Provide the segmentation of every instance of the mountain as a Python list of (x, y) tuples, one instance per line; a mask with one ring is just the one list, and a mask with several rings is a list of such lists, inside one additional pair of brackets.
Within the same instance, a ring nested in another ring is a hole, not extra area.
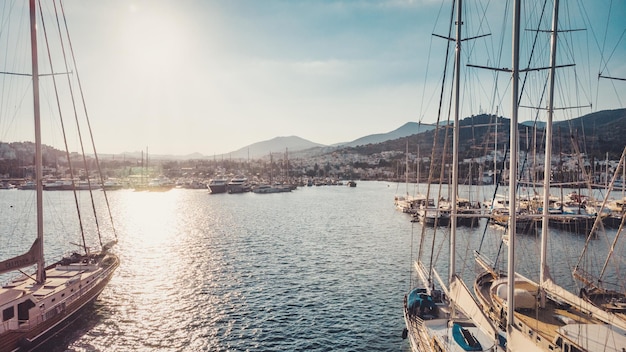
[[(409, 150), (413, 153), (419, 149), (422, 156), (429, 156), (435, 137), (435, 125), (410, 122), (390, 132), (365, 136), (351, 142), (335, 144), (330, 147), (295, 136), (279, 137), (255, 143), (227, 154), (206, 156), (198, 153), (183, 155), (149, 155), (149, 160), (178, 160), (226, 158), (243, 159), (268, 157), (270, 153), (282, 153), (288, 150), (290, 157), (305, 158), (321, 155), (343, 149), (351, 149), (358, 153), (368, 155), (385, 151), (404, 151), (409, 143)], [(568, 153), (576, 152), (572, 141), (576, 141), (577, 148), (582, 152), (596, 158), (604, 158), (607, 152), (611, 158), (618, 159), (625, 145), (623, 137), (626, 133), (626, 109), (598, 111), (566, 121), (555, 122), (553, 132), (553, 151)], [(460, 120), (460, 149), (462, 158), (468, 158), (486, 154), (494, 148), (495, 126), (495, 116), (480, 114)], [(4, 143), (0, 141), (0, 171), (4, 164), (19, 160), (22, 165), (33, 161), (32, 142), (20, 142)], [(499, 117), (497, 132), (498, 150), (504, 150), (509, 139), (508, 135), (510, 119)], [(51, 147), (45, 147), (44, 160), (52, 165), (65, 159), (65, 154)], [(116, 160), (142, 159), (143, 152), (138, 151), (118, 154), (100, 154), (101, 157)], [(525, 133), (530, 133), (528, 127), (532, 127), (532, 123), (522, 122), (520, 126), (521, 143), (527, 140), (532, 140), (533, 136), (525, 137)], [(437, 137), (438, 145), (442, 145), (445, 133), (440, 130), (441, 134)], [(536, 124), (540, 132), (545, 128), (545, 123), (541, 122)], [(448, 137), (451, 144), (451, 133)]]
[(386, 133), (374, 134), (362, 137), (350, 142), (341, 145), (341, 147), (353, 147), (380, 143), (421, 133), (435, 129), (435, 126), (430, 124), (424, 124), (413, 122), (408, 122), (395, 130)]
[[(610, 159), (619, 159), (625, 144), (623, 137), (626, 133), (626, 109), (618, 109), (594, 112), (577, 118), (554, 123), (553, 134), (553, 153), (575, 153), (576, 149), (592, 158), (604, 158), (608, 152)], [(460, 158), (469, 158), (487, 154), (494, 149), (495, 136), (496, 132), (495, 126), (496, 118), (491, 115), (482, 114), (465, 118), (460, 121)], [(369, 155), (386, 151), (394, 151), (403, 152), (408, 145), (409, 150), (414, 154), (419, 148), (421, 156), (430, 156), (435, 136), (435, 130), (430, 130), (419, 134), (386, 141), (381, 143), (351, 147), (355, 151), (360, 154)], [(509, 141), (509, 134), (510, 118), (498, 117), (497, 139), (498, 145), (498, 150), (504, 151)], [(520, 139), (520, 148), (524, 150), (532, 148), (525, 143), (533, 140), (535, 134), (525, 122), (519, 125)], [(445, 130), (439, 130), (437, 138), (437, 149), (441, 150), (446, 134)], [(540, 136), (544, 133), (545, 123), (538, 123), (536, 136)], [(447, 131), (447, 137), (449, 141), (448, 151), (451, 147), (452, 131)], [(539, 146), (542, 151), (544, 146)]]
[(272, 139), (255, 143), (239, 149), (223, 156), (228, 157), (245, 159), (250, 158), (254, 159), (263, 157), (275, 152), (284, 152), (287, 150), (291, 153), (319, 147), (325, 147), (324, 145), (312, 142), (308, 140), (295, 136), (290, 136), (288, 137), (276, 137)]
[(559, 144), (564, 146), (563, 152), (571, 153), (575, 152), (573, 145), (577, 145), (580, 152), (588, 154), (600, 159), (604, 158), (606, 153), (618, 160), (625, 146), (624, 137), (626, 134), (626, 109), (616, 109), (614, 110), (606, 110), (595, 112), (576, 118), (566, 121), (561, 121), (554, 124), (553, 133), (557, 137), (553, 139), (558, 147)]
[[(404, 152), (408, 146), (409, 152), (414, 153), (418, 151), (422, 157), (430, 156), (433, 144), (436, 138), (438, 147), (441, 147), (447, 135), (451, 147), (452, 135), (451, 130), (445, 131), (445, 125), (440, 125), (440, 129), (436, 130), (434, 125), (425, 125), (429, 128), (421, 132), (378, 143), (366, 145), (360, 145), (352, 148), (358, 153), (368, 155), (390, 151)], [(488, 137), (492, 135), (495, 131), (495, 117), (490, 115), (483, 114), (473, 116), (460, 120), (460, 152), (462, 156), (465, 153), (472, 153), (472, 150), (488, 145), (489, 142)], [(502, 136), (498, 144), (503, 144), (506, 140), (503, 135), (503, 131), (509, 128), (509, 120), (500, 117), (498, 118), (499, 128), (498, 135)]]
[(540, 129), (545, 129), (546, 125), (546, 122), (540, 121), (523, 121), (525, 122), (520, 122), (521, 127), (522, 126), (529, 127), (537, 127)]

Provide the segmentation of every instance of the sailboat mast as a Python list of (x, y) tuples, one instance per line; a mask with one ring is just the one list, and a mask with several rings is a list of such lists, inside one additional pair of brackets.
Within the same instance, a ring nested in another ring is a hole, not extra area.
[(493, 160), (494, 164), (493, 173), (493, 183), (494, 187), (496, 187), (498, 183), (497, 174), (498, 169), (497, 165), (498, 139), (498, 107), (496, 107), (495, 124), (494, 148), (494, 153)]
[(408, 137), (406, 142), (405, 161), (405, 181), (406, 195), (408, 201), (409, 192), (408, 187), (408, 165), (409, 167), (408, 158)]
[(518, 107), (519, 85), (519, 68), (520, 24), (521, 0), (514, 0), (512, 44), (512, 106), (510, 126), (510, 145), (509, 198), (510, 205), (509, 216), (509, 235), (508, 258), (507, 269), (508, 273), (507, 328), (507, 333), (514, 328), (514, 305), (515, 259), (516, 225), (516, 194), (518, 143)]
[(551, 168), (552, 144), (552, 134), (554, 107), (554, 91), (557, 45), (557, 36), (559, 5), (559, 0), (555, 0), (554, 5), (552, 26), (551, 39), (551, 49), (549, 77), (548, 108), (546, 131), (546, 136), (543, 186), (544, 190), (543, 199), (542, 226), (541, 246), (540, 259), (540, 306), (545, 308), (546, 295), (543, 284), (547, 277), (547, 248), (549, 209), (550, 182)]
[(42, 150), (41, 131), (40, 114), (39, 83), (36, 24), (36, 5), (35, 0), (29, 0), (30, 23), (31, 45), (32, 69), (34, 116), (35, 138), (35, 169), (36, 191), (36, 205), (37, 209), (36, 213), (37, 221), (37, 240), (39, 244), (36, 255), (37, 257), (37, 272), (36, 279), (39, 284), (45, 282), (45, 265), (43, 249), (43, 199)]
[(455, 262), (456, 252), (456, 236), (457, 214), (458, 177), (459, 129), (459, 108), (460, 86), (460, 71), (461, 49), (462, 4), (462, 0), (457, 0), (457, 11), (455, 61), (455, 105), (453, 131), (453, 151), (452, 170), (451, 215), (450, 219), (451, 223), (450, 242), (449, 282), (452, 283), (453, 277), (456, 272)]

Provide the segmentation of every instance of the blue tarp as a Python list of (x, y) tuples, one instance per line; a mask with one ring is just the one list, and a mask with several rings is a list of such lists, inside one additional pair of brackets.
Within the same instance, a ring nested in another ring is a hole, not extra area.
[(408, 296), (407, 301), (408, 306), (411, 311), (423, 313), (431, 311), (435, 308), (435, 304), (430, 296), (425, 293), (425, 289), (420, 288), (416, 288), (411, 291)]
[(453, 337), (455, 341), (463, 350), (468, 351), (482, 351), (482, 346), (468, 330), (455, 323), (454, 322), (452, 331)]

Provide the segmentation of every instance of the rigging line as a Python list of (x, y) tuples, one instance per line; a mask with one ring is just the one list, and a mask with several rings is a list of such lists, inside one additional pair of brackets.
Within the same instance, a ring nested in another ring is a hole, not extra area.
[[(489, 116), (489, 120), (488, 124), (486, 128), (486, 131), (483, 137), (482, 144), (483, 148), (482, 149), (483, 155), (487, 155), (487, 148), (488, 144), (491, 139), (490, 137), (492, 133), (492, 122), (493, 115), (488, 113), (487, 116)], [(479, 173), (480, 181), (482, 185), (482, 174)], [(498, 123), (497, 119), (497, 115), (495, 118), (496, 120), (496, 124)], [(472, 121), (473, 123), (473, 118)], [(494, 157), (495, 159), (495, 154)]]
[[(57, 83), (55, 74), (52, 78), (59, 116), (65, 149), (65, 152), (69, 167), (74, 199), (77, 212), (79, 227), (83, 244), (83, 248), (86, 254), (88, 252), (88, 248), (86, 242), (83, 223), (75, 185), (74, 184), (74, 171), (70, 156), (64, 120), (60, 102)], [(46, 45), (49, 63), (52, 71), (54, 70), (48, 38), (41, 2), (38, 1), (42, 27)]]
[[(486, 15), (487, 9), (490, 6), (488, 5), (481, 7), (477, 6), (477, 13), (476, 17), (479, 18), (478, 23), (477, 30), (476, 28), (477, 33), (481, 33), (484, 25), (487, 29), (487, 33), (491, 33), (489, 23), (486, 19)], [(469, 49), (467, 49), (462, 52), (467, 58), (471, 57), (475, 49), (476, 45), (474, 44), (469, 44)], [(464, 18), (468, 18), (471, 17), (467, 14), (469, 6), (465, 6), (464, 9), (465, 13)], [(485, 34), (484, 37), (491, 34)], [(481, 1), (478, 5), (482, 5)], [(471, 43), (472, 41), (468, 41)], [(488, 47), (487, 45), (484, 46)], [(463, 39), (466, 40), (468, 39)]]
[[(104, 185), (103, 173), (96, 148), (87, 108), (83, 89), (77, 65), (75, 60), (75, 56), (67, 22), (64, 9), (63, 2), (59, 0), (60, 5), (63, 18), (64, 26), (68, 40), (68, 45), (75, 70), (80, 95), (90, 138), (92, 143), (92, 148), (94, 152), (94, 157), (96, 161), (96, 164), (100, 178), (100, 182), (102, 186)], [(117, 243), (118, 237), (112, 214), (107, 192), (103, 187), (103, 193), (107, 209), (112, 230), (114, 234), (115, 240)], [(100, 231), (98, 231), (99, 237), (100, 235)]]
[[(450, 124), (445, 126), (444, 141), (443, 149), (442, 154), (442, 159), (441, 163), (439, 180), (438, 197), (439, 201), (442, 197), (442, 185), (445, 180), (445, 170), (447, 151), (449, 145), (448, 140), (449, 140), (449, 136)], [(439, 217), (439, 208), (437, 205), (437, 210), (436, 214), (437, 216), (435, 220), (435, 225), (436, 227)], [(452, 199), (449, 196), (448, 199)], [(450, 191), (450, 188), (447, 189)], [(449, 117), (448, 120), (449, 122)]]
[[(620, 43), (624, 37), (626, 33), (626, 27), (622, 32), (615, 46), (611, 52), (605, 63), (605, 67), (604, 67), (606, 70), (606, 67), (618, 48)], [(607, 70), (608, 72), (608, 69)]]
[(413, 282), (412, 267), (414, 260), (413, 261), (414, 246), (414, 242), (415, 232), (414, 230), (415, 226), (413, 222), (411, 222), (411, 226), (410, 247), (410, 251), (409, 272), (409, 292), (413, 287)]
[[(491, 99), (492, 105), (490, 109), (491, 112), (496, 111), (496, 123), (498, 123), (498, 108), (501, 104), (502, 98), (497, 99), (499, 90), (498, 87), (498, 73), (494, 70), (493, 76), (494, 84), (492, 97)], [(496, 59), (495, 66), (500, 68), (503, 52), (505, 36), (501, 34), (500, 39), (499, 51)], [(503, 16), (502, 26), (500, 32), (501, 33), (505, 33), (506, 24), (508, 16)], [(508, 13), (509, 1), (505, 1), (505, 13)], [(497, 151), (497, 145), (496, 148)], [(495, 174), (494, 177), (495, 180)]]
[[(6, 77), (2, 76), (2, 88), (0, 100), (0, 127), (5, 124), (9, 127), (14, 124), (17, 119), (18, 109), (15, 109), (13, 113), (10, 113), (10, 106), (5, 101), (11, 101), (11, 97), (14, 91), (13, 87), (15, 81), (10, 77)], [(8, 64), (9, 60), (9, 54), (14, 54), (13, 60), (17, 62), (21, 61), (15, 57), (20, 51), (20, 41), (18, 41), (11, 46), (9, 38), (13, 36), (9, 33), (4, 36), (6, 40), (3, 44), (4, 49), (3, 61), (5, 68)], [(16, 3), (14, 2), (9, 3), (5, 1), (3, 4), (4, 5), (0, 14), (8, 14), (4, 17), (2, 26), (0, 28), (0, 39), (4, 34), (2, 29), (6, 29), (6, 33), (10, 32), (13, 27), (10, 22), (14, 17), (9, 15), (14, 11)], [(30, 87), (25, 87), (22, 98), (16, 100), (16, 106), (21, 106), (27, 95), (31, 96), (28, 89)], [(9, 132), (9, 128), (0, 128), (2, 132), (0, 139), (5, 139)], [(25, 21), (26, 16), (20, 16), (21, 24)], [(18, 25), (18, 30), (23, 29), (23, 25)], [(18, 37), (22, 38), (23, 34), (21, 34)], [(2, 74), (12, 74), (8, 72)], [(28, 82), (32, 84), (32, 80)], [(9, 8), (6, 7), (10, 4)], [(27, 76), (33, 76), (29, 74)]]
[[(575, 268), (574, 267), (573, 274), (574, 274), (578, 271), (581, 266), (582, 261), (585, 259), (585, 255), (589, 246), (593, 232), (598, 224), (599, 213), (594, 221), (594, 225), (591, 231), (588, 235), (585, 241), (585, 245), (579, 258)], [(617, 177), (617, 170), (618, 172), (620, 167), (624, 162), (624, 156), (626, 153), (626, 148), (624, 148), (616, 171), (613, 175), (613, 179), (611, 181), (611, 186), (614, 182)], [(604, 206), (609, 195), (609, 192), (607, 192), (603, 205)], [(622, 222), (620, 228), (624, 223), (624, 216), (622, 216)], [(615, 235), (619, 237), (619, 232)], [(599, 220), (600, 225), (603, 223)]]
[[(609, 7), (609, 11), (607, 11), (607, 17), (605, 22), (606, 24), (604, 31), (604, 36), (602, 44), (601, 53), (601, 58), (603, 59), (603, 54), (604, 54), (606, 46), (608, 36), (608, 32), (610, 21), (610, 16), (611, 12), (610, 10), (612, 7), (612, 0)], [(608, 59), (604, 62), (608, 63)], [(601, 65), (604, 60), (601, 60)], [(602, 70), (598, 71), (602, 73)]]
[[(613, 242), (610, 250), (599, 276), (599, 280), (602, 280), (606, 270), (615, 248), (617, 244), (617, 241), (620, 235), (618, 231)], [(619, 163), (615, 171), (612, 179), (608, 189), (609, 190), (613, 189), (613, 187), (619, 173), (620, 166), (623, 168), (626, 154), (626, 146), (623, 150)], [(604, 207), (606, 204), (609, 193), (607, 192), (599, 212), (596, 219), (596, 223), (599, 219), (600, 215), (604, 209)], [(622, 216), (622, 219), (620, 227), (623, 226), (625, 216)]]
[[(531, 62), (534, 57), (535, 49), (537, 48), (537, 44), (540, 31), (539, 30), (545, 14), (547, 5), (547, 0), (543, 4), (542, 10), (540, 16), (538, 20), (537, 29), (533, 38), (533, 42), (531, 47), (531, 51), (529, 55), (527, 63), (527, 67), (531, 67)], [(521, 104), (521, 99), (524, 94), (526, 85), (528, 78), (529, 72), (524, 70), (524, 77), (522, 81), (522, 86), (521, 84), (518, 100), (518, 104)]]
[[(495, 200), (498, 190), (501, 181), (499, 176), (497, 175), (502, 175), (504, 167), (506, 163), (506, 159), (508, 154), (508, 144), (505, 150), (505, 151), (502, 165), (500, 169), (500, 173), (496, 172), (499, 170), (494, 170), (494, 180), (496, 180), (495, 184), (496, 184), (491, 200), (492, 207), (491, 212), (493, 209), (493, 203)], [(480, 252), (486, 236), (487, 229), (489, 225), (489, 218), (483, 230), (483, 235), (481, 236), (481, 240), (478, 249), (479, 254)], [(494, 155), (494, 158), (496, 158), (496, 155)]]
[[(603, 62), (608, 62), (604, 57), (606, 43), (606, 39), (612, 11), (611, 10), (613, 5), (612, 0), (610, 6), (608, 7), (606, 25), (604, 37), (603, 42), (601, 45), (592, 25), (591, 26), (592, 22), (589, 16), (590, 11), (585, 8), (584, 2), (579, 0), (578, 5), (581, 9), (580, 13), (584, 19), (584, 21), (589, 28), (594, 42), (600, 54), (600, 60), (598, 68), (598, 72), (602, 71), (601, 67), (602, 67)], [(599, 90), (599, 86), (596, 84), (596, 101), (598, 101)]]
[[(441, 200), (442, 187), (445, 177), (445, 170), (447, 151), (449, 144), (449, 133), (451, 124), (450, 119), (452, 114), (453, 102), (452, 97), (448, 102), (448, 110), (447, 123), (445, 127), (444, 139), (442, 151), (442, 159), (440, 168), (439, 183), (438, 194), (437, 198)], [(454, 82), (456, 78), (456, 61), (453, 64), (453, 71), (452, 82)], [(453, 92), (455, 88), (454, 84), (450, 84), (450, 97), (454, 96)], [(435, 226), (437, 226), (439, 215), (439, 209), (436, 213)], [(448, 194), (450, 194), (450, 187), (448, 187)], [(454, 128), (459, 128), (458, 126), (454, 126)], [(452, 199), (449, 196), (448, 199)]]
[[(435, 154), (436, 152), (441, 115), (443, 104), (443, 97), (445, 89), (445, 80), (448, 64), (451, 44), (448, 40), (446, 47), (446, 52), (444, 68), (444, 78), (442, 82), (436, 125), (434, 132), (429, 172), (428, 183), (425, 202), (425, 208), (428, 208), (430, 196), (430, 186), (433, 178)], [(456, 1), (453, 1), (453, 5), (450, 14), (448, 37), (450, 39), (454, 23), (454, 10)], [(431, 278), (432, 266), (432, 262), (434, 251), (434, 245), (436, 237), (436, 226), (433, 232), (433, 244), (431, 248), (431, 261), (429, 273), (429, 281)], [(424, 237), (425, 231), (425, 226), (422, 226), (422, 237)], [(427, 209), (424, 209), (426, 214)]]
[[(426, 195), (426, 205), (428, 205), (430, 192), (430, 183), (432, 179), (433, 168), (434, 162), (434, 155), (435, 151), (441, 113), (443, 96), (445, 86), (449, 56), (450, 48), (450, 44), (448, 40), (446, 44), (446, 52), (444, 64), (444, 70), (442, 80), (437, 118), (433, 135), (433, 139), (430, 164), (427, 181), (428, 183)], [(454, 12), (454, 4), (450, 13), (448, 38), (451, 36), (453, 24)], [(421, 241), (423, 241), (425, 236), (425, 228), (426, 227), (422, 226), (421, 237)], [(420, 244), (420, 251), (418, 254), (418, 258), (422, 258), (422, 247)], [(431, 249), (431, 260), (432, 258), (432, 247)]]
[[(592, 95), (593, 89), (592, 84), (593, 80), (591, 74), (591, 70), (587, 70), (587, 78), (586, 80), (587, 84), (583, 84), (583, 81), (581, 80), (576, 68), (574, 68), (574, 74), (575, 94), (574, 96), (578, 105), (582, 105), (580, 103), (581, 91), (587, 100), (588, 101), (592, 101)], [(573, 66), (576, 66), (576, 58), (575, 49), (582, 45), (576, 45), (573, 40), (574, 30), (566, 31), (568, 35), (563, 37), (560, 41), (564, 46), (564, 52), (566, 57), (571, 61)], [(580, 54), (580, 58), (586, 56), (586, 62), (591, 63), (591, 50), (585, 50)], [(570, 89), (563, 89), (563, 83), (559, 83), (561, 92), (567, 91)], [(570, 19), (575, 16), (565, 16), (566, 19)], [(562, 98), (563, 101), (568, 101), (564, 98)], [(588, 44), (584, 47), (589, 48)], [(573, 26), (568, 23), (571, 27)]]
[[(504, 241), (505, 240), (501, 239), (500, 242), (493, 264), (492, 269), (495, 271), (498, 266), (500, 255), (503, 253)], [(504, 233), (508, 232), (507, 227), (505, 227), (504, 232)]]
[[(91, 203), (94, 214), (94, 220), (96, 227), (96, 231), (98, 235), (99, 242), (102, 248), (102, 242), (98, 217), (95, 210), (95, 205), (91, 183), (89, 168), (86, 158), (82, 134), (79, 122), (73, 85), (69, 76), (68, 77), (67, 81), (72, 103), (72, 107), (77, 128), (77, 134), (79, 139), (83, 163), (85, 170)], [(55, 9), (55, 15), (60, 44), (63, 55), (63, 60), (66, 70), (68, 70), (68, 64), (66, 51), (59, 22), (59, 16), (56, 4), (53, 0), (54, 11)], [(72, 180), (72, 184), (74, 184), (74, 180)], [(74, 192), (76, 192), (75, 187), (74, 188)]]
[[(578, 159), (578, 164), (581, 169), (581, 172), (583, 176), (583, 180), (587, 186), (587, 191), (589, 195), (593, 195), (593, 191), (591, 187), (592, 183), (592, 175), (589, 174), (584, 166), (584, 161), (580, 152), (579, 148), (577, 134), (575, 137), (573, 133), (570, 134), (573, 147)], [(605, 230), (602, 222), (600, 222), (599, 226), (601, 230)], [(593, 234), (593, 233), (587, 234), (590, 238)], [(584, 167), (580, 167), (581, 164)], [(594, 232), (596, 231), (591, 231)]]
[[(430, 65), (433, 39), (431, 35), (429, 44), (427, 60), (426, 67), (424, 74), (424, 86), (425, 88), (428, 76)], [(419, 115), (418, 122), (422, 121), (425, 113), (424, 108), (425, 104), (424, 104), (426, 89), (422, 89), (422, 95), (420, 107), (421, 110)], [(433, 22), (436, 24), (442, 12), (444, 3), (442, 0), (437, 16), (437, 19)], [(435, 26), (434, 24), (431, 32), (435, 33)]]
[[(86, 158), (81, 128), (76, 107), (75, 95), (71, 79), (68, 74), (67, 79), (67, 83), (71, 99), (77, 133), (81, 150), (83, 165), (85, 170), (91, 203), (94, 214), (94, 221), (100, 244), (102, 247), (102, 242), (100, 233), (100, 229), (98, 217), (95, 211), (95, 203), (93, 195), (93, 191), (91, 185), (89, 167)], [(54, 11), (55, 9), (55, 15), (61, 50), (63, 57), (63, 61), (66, 71), (69, 70), (66, 51), (59, 22), (59, 17), (56, 4), (53, 0)], [(72, 184), (74, 189), (74, 193), (77, 193), (74, 181), (74, 177), (72, 177)], [(84, 233), (82, 233), (83, 238), (83, 242), (85, 242)], [(87, 253), (87, 248), (84, 249)], [(76, 200), (77, 196), (75, 196)]]

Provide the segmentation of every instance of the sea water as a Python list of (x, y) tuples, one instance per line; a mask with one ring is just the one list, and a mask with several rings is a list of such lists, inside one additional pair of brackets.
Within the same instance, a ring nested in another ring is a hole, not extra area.
[[(403, 296), (416, 281), (411, 269), (419, 248), (437, 265), (443, 279), (447, 276), (448, 230), (426, 228), (409, 221), (411, 217), (394, 209), (393, 196), (407, 192), (404, 184), (371, 181), (361, 182), (354, 188), (342, 186), (301, 187), (289, 193), (263, 194), (211, 194), (206, 190), (173, 189), (167, 192), (135, 192), (128, 190), (108, 192), (106, 200), (100, 191), (95, 192), (93, 202), (86, 191), (78, 193), (82, 218), (88, 223), (86, 242), (94, 246), (98, 243), (90, 209), (92, 202), (101, 211), (109, 201), (116, 231), (104, 220), (99, 223), (104, 241), (117, 237), (119, 242), (114, 249), (122, 261), (111, 281), (93, 305), (73, 324), (42, 347), (41, 351), (287, 351), (302, 350), (327, 351), (409, 351), (409, 343), (401, 338), (404, 323), (402, 313)], [(2, 191), (0, 195), (2, 214), (14, 220), (0, 224), (0, 241), (11, 244), (0, 248), (1, 259), (27, 250), (34, 239), (34, 226), (28, 223), (33, 217), (34, 191)], [(46, 210), (46, 258), (50, 262), (73, 248), (71, 242), (82, 243), (81, 235), (75, 228), (76, 218), (73, 192), (44, 192)], [(476, 228), (459, 228), (457, 235), (457, 268), (470, 287), (475, 276), (473, 250), (479, 247), (490, 257), (501, 262), (506, 253), (498, 255), (501, 230), (490, 227), (484, 218)], [(554, 264), (553, 274), (571, 288), (576, 289), (570, 273), (586, 237), (567, 233), (558, 233), (549, 256)], [(532, 273), (537, 267), (538, 239), (538, 234), (518, 236), (522, 268)], [(475, 197), (487, 198), (488, 191)]]

